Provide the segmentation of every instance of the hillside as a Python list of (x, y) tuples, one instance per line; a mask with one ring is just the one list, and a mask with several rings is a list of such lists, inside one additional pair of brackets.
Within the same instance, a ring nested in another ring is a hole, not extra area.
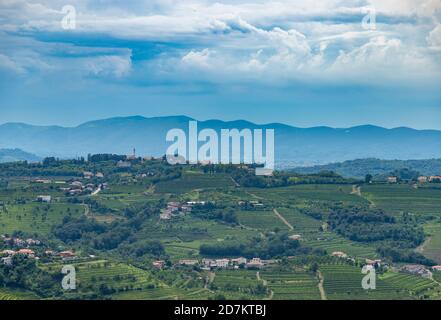
[(21, 161), (36, 162), (42, 159), (39, 158), (39, 157), (33, 154), (24, 151), (19, 149), (0, 149), (0, 163), (10, 162)]
[(417, 160), (383, 160), (370, 158), (368, 159), (360, 159), (324, 165), (320, 165), (308, 167), (298, 167), (291, 170), (297, 172), (307, 174), (317, 173), (321, 171), (333, 171), (345, 177), (363, 178), (368, 173), (375, 175), (386, 175), (395, 170), (406, 168), (419, 172), (424, 175), (437, 175), (441, 173), (441, 159)]

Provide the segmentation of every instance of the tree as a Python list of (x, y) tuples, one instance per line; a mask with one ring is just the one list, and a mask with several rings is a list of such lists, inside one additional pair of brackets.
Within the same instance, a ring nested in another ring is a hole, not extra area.
[(367, 174), (365, 177), (365, 183), (369, 184), (370, 183), (372, 182), (373, 176), (371, 174)]

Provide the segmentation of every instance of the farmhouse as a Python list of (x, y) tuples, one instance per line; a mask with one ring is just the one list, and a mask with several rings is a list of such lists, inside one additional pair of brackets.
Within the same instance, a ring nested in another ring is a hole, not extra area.
[(429, 182), (441, 182), (441, 176), (430, 176), (429, 178)]
[(159, 261), (154, 261), (152, 262), (152, 266), (157, 269), (162, 269), (164, 267), (165, 263), (163, 260), (157, 260)]
[(2, 258), (1, 259), (2, 263), (7, 266), (11, 266), (13, 264), (12, 257), (10, 256)]
[(238, 265), (237, 266), (241, 265), (245, 265), (247, 263), (247, 259), (243, 257), (238, 257), (240, 258), (231, 259), (231, 263), (234, 265)]
[(294, 240), (299, 240), (301, 239), (301, 235), (297, 234), (296, 234), (289, 236), (289, 239)]
[(340, 251), (335, 251), (334, 253), (333, 251), (331, 255), (335, 257), (343, 258), (347, 258), (349, 256), (345, 253)]
[(429, 179), (425, 176), (419, 176), (418, 178), (418, 182), (421, 183), (426, 183), (428, 180)]
[(26, 255), (30, 257), (34, 257), (35, 256), (35, 252), (33, 250), (29, 249), (21, 249), (16, 253)]
[(170, 220), (172, 216), (172, 214), (170, 210), (166, 209), (165, 211), (160, 214), (160, 219), (163, 220)]
[(246, 267), (249, 268), (260, 268), (264, 266), (264, 264), (261, 260), (260, 258), (254, 258), (246, 264)]
[(15, 254), (16, 252), (12, 250), (3, 250), (1, 253), (0, 251), (1, 255), (11, 256)]
[(127, 161), (124, 161), (120, 160), (119, 162), (118, 160), (117, 167), (122, 168), (129, 168), (131, 167), (131, 163)]
[(91, 172), (86, 171), (84, 172), (83, 173), (83, 177), (86, 179), (90, 179), (95, 175)]
[(440, 272), (441, 270), (441, 266), (439, 265), (435, 266), (433, 266), (432, 269), (434, 271)]
[(47, 184), (51, 183), (51, 180), (39, 179), (35, 180), (36, 183), (40, 183)]
[(227, 268), (229, 266), (230, 260), (228, 259), (216, 259), (216, 264), (218, 268)]
[(421, 265), (417, 265), (414, 264), (410, 265), (406, 265), (401, 268), (400, 271), (411, 274), (423, 277), (428, 278), (432, 277), (432, 274), (425, 266)]
[(197, 265), (199, 263), (198, 260), (193, 260), (183, 259), (178, 261), (180, 265), (191, 266)]
[(388, 183), (396, 183), (398, 182), (398, 178), (394, 176), (391, 176), (387, 178)]
[(36, 200), (39, 202), (50, 203), (51, 201), (51, 196), (47, 196), (42, 195), (38, 196)]
[(59, 253), (58, 252), (58, 256), (62, 258), (62, 260), (66, 261), (73, 260), (77, 258), (75, 254), (71, 251), (63, 251)]

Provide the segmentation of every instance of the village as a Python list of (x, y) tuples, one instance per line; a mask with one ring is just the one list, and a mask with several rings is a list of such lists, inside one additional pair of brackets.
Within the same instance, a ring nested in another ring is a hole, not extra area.
[[(51, 261), (60, 260), (64, 262), (71, 261), (78, 259), (77, 255), (72, 251), (68, 250), (64, 250), (58, 251), (45, 248), (44, 244), (40, 240), (31, 238), (23, 239), (19, 237), (13, 237), (6, 235), (1, 235), (0, 238), (3, 243), (4, 244), (0, 245), (7, 248), (0, 251), (0, 256), (2, 264), (10, 266), (13, 264), (13, 256), (18, 255), (23, 255), (29, 258), (37, 260), (44, 258)], [(36, 253), (39, 252), (40, 256)]]
[[(200, 268), (200, 269), (205, 271), (209, 271), (217, 269), (232, 269), (234, 270), (246, 268), (247, 269), (260, 269), (266, 266), (277, 264), (280, 261), (276, 260), (264, 260), (259, 258), (255, 258), (249, 259), (242, 257), (237, 258), (224, 258), (212, 259), (204, 258), (200, 260), (196, 259), (181, 259), (173, 266), (177, 267), (181, 266), (194, 267)], [(152, 266), (157, 269), (163, 269), (166, 265), (165, 261), (162, 260), (152, 261)]]

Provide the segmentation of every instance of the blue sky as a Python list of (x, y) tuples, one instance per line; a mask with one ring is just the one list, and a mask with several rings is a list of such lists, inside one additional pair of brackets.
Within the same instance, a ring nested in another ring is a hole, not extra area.
[[(3, 0), (0, 5), (0, 123), (13, 121), (40, 124), (76, 125), (89, 120), (128, 115), (158, 116), (165, 115), (186, 115), (201, 119), (245, 119), (259, 123), (281, 122), (304, 127), (323, 125), (346, 127), (367, 123), (390, 127), (402, 126), (441, 129), (441, 0), (425, 0), (318, 1), (306, 0), (287, 1), (165, 0), (135, 1), (100, 0), (53, 1)], [(66, 14), (61, 9), (66, 5), (72, 5), (76, 10), (75, 29), (63, 30), (61, 21)], [(361, 23), (368, 12), (375, 13), (376, 25)]]

